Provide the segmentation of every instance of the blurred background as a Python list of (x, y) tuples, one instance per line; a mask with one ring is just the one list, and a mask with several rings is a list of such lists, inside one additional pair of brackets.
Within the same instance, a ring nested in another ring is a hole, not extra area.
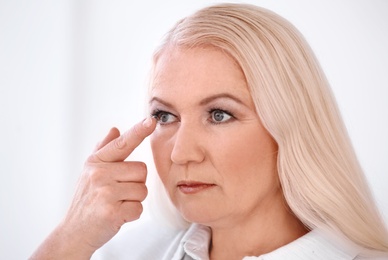
[[(54, 1), (34, 0), (0, 0), (0, 244), (0, 259), (26, 259), (62, 218), (68, 206), (84, 161), (101, 138), (114, 126), (124, 131), (145, 116), (145, 86), (152, 52), (165, 32), (179, 19), (204, 6), (221, 1), (192, 0), (151, 0), (139, 1), (117, 0), (58, 0)], [(275, 11), (289, 20), (303, 33), (316, 53), (332, 86), (359, 158), (383, 215), (388, 221), (388, 72), (388, 0), (332, 0), (322, 1), (300, 0), (257, 0), (243, 2), (256, 4)], [(146, 161), (153, 169), (149, 146), (146, 140), (129, 159)]]

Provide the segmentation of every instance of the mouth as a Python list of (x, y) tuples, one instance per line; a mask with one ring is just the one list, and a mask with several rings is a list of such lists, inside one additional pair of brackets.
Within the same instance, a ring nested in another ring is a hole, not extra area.
[(199, 182), (195, 181), (181, 181), (179, 182), (178, 182), (177, 186), (180, 191), (185, 194), (193, 194), (210, 189), (216, 186), (215, 184)]

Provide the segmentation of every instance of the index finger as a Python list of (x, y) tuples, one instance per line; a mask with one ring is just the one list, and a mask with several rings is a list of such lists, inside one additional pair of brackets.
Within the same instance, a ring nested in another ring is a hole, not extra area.
[(131, 128), (120, 136), (110, 142), (95, 153), (93, 157), (96, 162), (117, 162), (124, 161), (142, 141), (154, 131), (156, 127), (156, 120), (153, 118), (148, 118), (138, 123)]

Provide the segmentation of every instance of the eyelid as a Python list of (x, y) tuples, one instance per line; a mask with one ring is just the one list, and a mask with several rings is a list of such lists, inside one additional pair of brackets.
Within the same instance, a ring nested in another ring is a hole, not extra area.
[(209, 114), (214, 112), (216, 111), (220, 111), (225, 113), (233, 117), (235, 117), (233, 113), (226, 109), (218, 107), (213, 107), (209, 109), (208, 108), (208, 112)]

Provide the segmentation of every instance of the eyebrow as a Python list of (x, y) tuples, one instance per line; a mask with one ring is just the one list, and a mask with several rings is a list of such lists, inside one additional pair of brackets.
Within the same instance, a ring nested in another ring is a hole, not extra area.
[[(219, 93), (221, 94), (216, 94), (205, 98), (199, 102), (199, 105), (203, 106), (217, 99), (230, 99), (240, 104), (244, 104), (244, 102), (240, 99), (235, 96), (228, 93)], [(149, 104), (154, 103), (152, 102), (156, 101), (168, 107), (174, 107), (172, 104), (162, 99), (157, 97), (152, 97), (154, 98), (150, 99)]]
[(198, 103), (202, 106), (207, 104), (217, 99), (223, 99), (221, 98), (231, 99), (235, 101), (235, 102), (240, 104), (244, 104), (242, 100), (241, 100), (235, 96), (227, 93), (222, 93), (214, 95), (213, 95), (206, 98), (200, 101), (202, 102)]

